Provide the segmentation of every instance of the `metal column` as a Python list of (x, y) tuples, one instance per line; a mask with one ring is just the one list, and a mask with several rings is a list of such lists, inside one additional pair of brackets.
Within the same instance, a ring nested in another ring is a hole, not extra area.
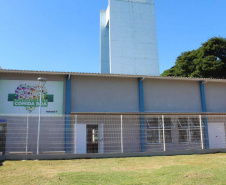
[[(200, 89), (201, 99), (202, 111), (203, 113), (207, 112), (206, 105), (205, 91), (205, 87), (203, 81), (200, 81)], [(204, 125), (204, 135), (205, 145), (205, 149), (209, 149), (209, 141), (208, 126), (208, 122), (206, 117), (204, 115), (203, 119)]]
[[(144, 116), (143, 114), (139, 115), (141, 116), (140, 119), (140, 132), (141, 148), (141, 152), (145, 152), (146, 150), (146, 143), (145, 128), (145, 121)], [(143, 87), (143, 78), (139, 78), (138, 80), (139, 94), (139, 110), (142, 114), (144, 111), (144, 102)]]
[(66, 107), (65, 124), (65, 151), (66, 153), (70, 153), (70, 120), (71, 104), (71, 79), (70, 75), (68, 75), (66, 81)]

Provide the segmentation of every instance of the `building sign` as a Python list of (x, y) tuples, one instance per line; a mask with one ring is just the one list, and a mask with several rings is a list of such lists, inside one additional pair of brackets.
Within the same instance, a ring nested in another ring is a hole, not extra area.
[[(40, 89), (37, 81), (27, 81), (7, 80), (0, 80), (0, 114), (38, 114), (38, 108), (40, 105)], [(44, 88), (42, 90), (42, 98), (41, 104), (42, 110), (42, 114), (54, 114), (58, 115), (63, 113), (62, 108), (63, 110), (63, 82), (47, 81)]]

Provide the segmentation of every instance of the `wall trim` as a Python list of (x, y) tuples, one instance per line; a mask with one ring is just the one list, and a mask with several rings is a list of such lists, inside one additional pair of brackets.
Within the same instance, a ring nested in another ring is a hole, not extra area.
[(66, 153), (70, 153), (70, 138), (71, 140), (70, 135), (70, 121), (71, 105), (71, 79), (69, 74), (66, 78), (66, 111), (65, 115), (66, 113), (65, 122), (65, 149)]
[[(205, 113), (207, 112), (206, 104), (205, 89), (205, 85), (203, 85), (207, 82), (200, 81), (199, 84), (200, 84), (200, 88), (201, 102), (202, 112)], [(205, 145), (205, 149), (209, 149), (209, 138), (208, 123), (207, 118), (204, 117), (203, 119), (204, 125), (204, 135)]]

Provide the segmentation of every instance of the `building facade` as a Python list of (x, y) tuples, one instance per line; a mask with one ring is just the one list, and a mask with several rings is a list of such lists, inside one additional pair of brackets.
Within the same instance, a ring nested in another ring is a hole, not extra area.
[(101, 73), (122, 74), (145, 75), (159, 75), (159, 64), (157, 44), (156, 27), (155, 15), (154, 0), (109, 0), (109, 4), (107, 10), (101, 10), (100, 15), (100, 26), (101, 48), (100, 47), (101, 55)]
[(82, 154), (93, 153), (128, 153), (202, 149), (226, 148), (226, 119), (225, 115), (226, 103), (224, 96), (226, 91), (226, 80), (210, 79), (187, 78), (126, 75), (102, 74), (74, 73), (52, 72), (22, 71), (0, 70), (0, 77), (0, 130), (1, 140), (0, 145), (2, 153), (7, 154), (21, 153), (36, 154), (37, 150), (38, 107), (35, 95), (37, 82), (37, 78), (41, 76), (47, 78), (42, 103), (42, 116), (41, 121), (39, 154), (58, 153)]

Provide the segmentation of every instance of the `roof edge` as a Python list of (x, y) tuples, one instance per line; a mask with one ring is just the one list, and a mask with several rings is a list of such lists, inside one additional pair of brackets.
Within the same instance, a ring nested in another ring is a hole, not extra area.
[(172, 80), (191, 81), (196, 81), (215, 82), (222, 82), (226, 83), (226, 79), (205, 78), (200, 78), (182, 77), (178, 77), (172, 76), (168, 77), (158, 76), (140, 75), (121, 74), (114, 74), (96, 73), (92, 73), (74, 72), (67, 72), (49, 71), (42, 71), (24, 70), (14, 70), (4, 69), (0, 69), (0, 75), (1, 73), (10, 74), (28, 74), (53, 75), (68, 75), (70, 74), (72, 76), (87, 76), (106, 77), (110, 77), (129, 78), (140, 78), (166, 80)]

